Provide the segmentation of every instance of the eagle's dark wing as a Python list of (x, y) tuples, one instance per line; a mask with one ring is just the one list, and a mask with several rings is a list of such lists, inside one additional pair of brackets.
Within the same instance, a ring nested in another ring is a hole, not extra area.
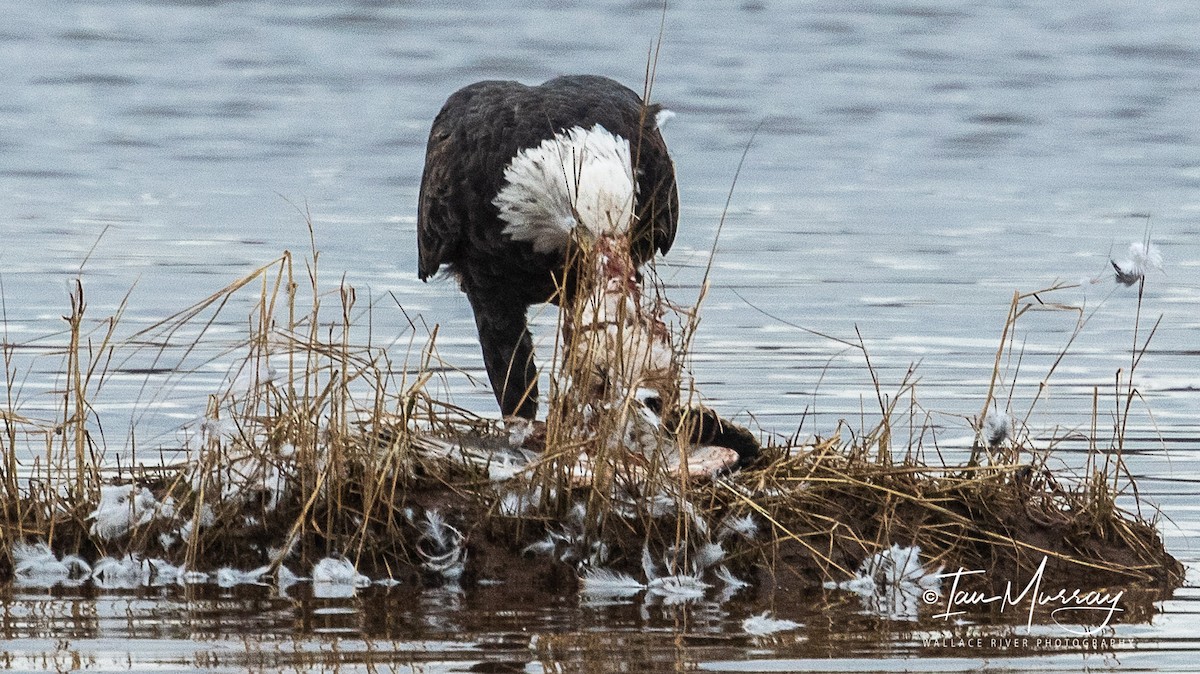
[(453, 172), (455, 116), (447, 114), (445, 106), (440, 114), (436, 117), (429, 137), (419, 196), (417, 220), (418, 272), (419, 279), (425, 280), (437, 272), (441, 264), (459, 244), (465, 225), (461, 218), (461, 214), (455, 207), (455, 192), (451, 177)]
[(656, 115), (661, 109), (659, 105), (648, 106), (644, 114), (643, 130), (640, 142), (634, 141), (633, 150), (638, 173), (639, 193), (639, 222), (650, 223), (651, 246), (646, 250), (646, 259), (653, 255), (654, 248), (664, 254), (668, 252), (675, 238), (679, 214), (679, 205), (674, 166), (656, 122)]
[(422, 281), (435, 274), (442, 264), (453, 264), (460, 258), (462, 246), (471, 235), (470, 228), (480, 226), (480, 221), (491, 215), (490, 204), (502, 179), (503, 167), (514, 153), (515, 139), (509, 138), (514, 110), (506, 101), (527, 87), (514, 82), (484, 81), (464, 87), (450, 96), (435, 119), (429, 137), (417, 212), (418, 274)]

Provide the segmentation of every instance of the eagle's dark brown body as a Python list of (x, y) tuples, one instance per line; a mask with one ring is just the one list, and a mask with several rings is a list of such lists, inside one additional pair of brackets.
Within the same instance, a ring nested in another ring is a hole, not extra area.
[(504, 232), (506, 225), (494, 200), (506, 184), (505, 168), (522, 152), (577, 127), (588, 130), (598, 125), (628, 143), (636, 181), (635, 214), (629, 233), (633, 261), (640, 266), (658, 251), (667, 252), (674, 238), (678, 216), (678, 200), (673, 166), (655, 120), (656, 109), (645, 105), (636, 93), (611, 79), (594, 76), (567, 76), (532, 87), (513, 82), (489, 81), (469, 85), (451, 95), (434, 121), (430, 135), (420, 194), (417, 227), (420, 279), (426, 280), (444, 266), (456, 276), (474, 311), (487, 372), (503, 414), (533, 419), (537, 408), (537, 383), (525, 313), (531, 304), (562, 300), (555, 295), (564, 275), (568, 251), (537, 252), (529, 241), (517, 240)]

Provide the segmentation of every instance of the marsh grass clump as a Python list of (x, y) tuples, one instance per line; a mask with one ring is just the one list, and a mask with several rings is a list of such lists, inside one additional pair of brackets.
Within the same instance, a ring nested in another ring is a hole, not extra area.
[[(173, 316), (121, 339), (120, 312), (99, 321), (89, 318), (81, 282), (71, 294), (58, 419), (38, 420), (19, 414), (19, 364), (14, 344), (4, 343), (7, 390), (0, 468), (0, 578), (32, 578), (31, 560), (69, 558), (150, 579), (171, 577), (176, 582), (246, 578), (286, 581), (336, 567), (356, 586), (365, 578), (448, 584), (488, 580), (574, 587), (590, 592), (644, 593), (668, 604), (714, 593), (807, 591), (860, 576), (864, 561), (897, 545), (919, 548), (923, 567), (982, 569), (991, 581), (1028, 576), (1046, 559), (1046, 578), (1086, 586), (1134, 586), (1169, 592), (1182, 581), (1182, 568), (1164, 549), (1154, 522), (1120, 507), (1118, 499), (1138, 496), (1123, 457), (1125, 428), (1138, 395), (1133, 376), (1152, 333), (1135, 333), (1129, 370), (1120, 373), (1111, 438), (1099, 430), (1100, 390), (1095, 391), (1088, 459), (1078, 473), (1052, 468), (1051, 452), (1061, 439), (1037, 440), (1028, 431), (1032, 409), (1088, 316), (1051, 298), (1063, 285), (1013, 297), (980, 415), (971, 421), (977, 439), (966, 462), (953, 463), (923, 449), (933, 430), (917, 405), (915, 369), (887, 393), (860, 338), (858, 346), (874, 381), (880, 416), (873, 426), (852, 431), (844, 423), (827, 436), (759, 445), (753, 433), (703, 408), (688, 375), (688, 352), (699, 314), (667, 302), (651, 273), (639, 284), (607, 241), (578, 245), (579, 266), (601, 272), (560, 310), (545, 429), (531, 429), (477, 416), (438, 399), (430, 385), (441, 371), (436, 329), (422, 330), (414, 320), (402, 361), (372, 341), (370, 312), (346, 283), (329, 292), (319, 289), (316, 250), (300, 271), (289, 253)], [(247, 308), (245, 337), (222, 354), (233, 365), (224, 386), (210, 395), (201, 419), (182, 427), (180, 445), (157, 461), (119, 460), (105, 450), (95, 403), (114, 367), (135, 354), (161, 368), (174, 348), (190, 354), (234, 306)], [(1024, 416), (1003, 389), (1001, 361), (1015, 359), (1017, 323), (1030, 311), (1048, 309), (1078, 313), (1077, 329), (1043, 378)]]

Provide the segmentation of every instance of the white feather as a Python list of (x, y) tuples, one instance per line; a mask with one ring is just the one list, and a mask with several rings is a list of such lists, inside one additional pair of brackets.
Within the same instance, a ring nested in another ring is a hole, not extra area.
[(424, 569), (429, 572), (438, 574), (449, 581), (461, 577), (465, 567), (466, 551), (463, 534), (456, 528), (448, 523), (436, 510), (429, 510), (419, 527), (423, 534), (418, 540), (416, 548)]
[(664, 597), (667, 603), (703, 598), (705, 589), (710, 586), (694, 575), (674, 575), (656, 578), (647, 583), (647, 589), (652, 594)]
[(800, 624), (791, 620), (772, 618), (769, 611), (765, 611), (762, 613), (751, 617), (744, 620), (742, 624), (743, 631), (754, 636), (764, 636), (783, 631), (792, 630), (800, 627)]
[(853, 592), (858, 595), (866, 612), (897, 620), (916, 620), (924, 590), (940, 591), (942, 567), (929, 571), (920, 563), (920, 550), (919, 546), (907, 547), (894, 545), (863, 560), (854, 578), (840, 582), (828, 582), (823, 585), (828, 589), (839, 589)]
[(729, 588), (735, 591), (742, 588), (750, 586), (748, 583), (738, 578), (725, 566), (720, 566), (715, 574), (718, 579)]
[(758, 532), (758, 527), (751, 514), (746, 514), (741, 516), (726, 518), (721, 524), (718, 530), (718, 539), (724, 539), (731, 536), (737, 536), (747, 540), (754, 540)]
[(1163, 257), (1157, 247), (1149, 243), (1135, 242), (1129, 245), (1128, 257), (1120, 262), (1112, 261), (1116, 274), (1116, 280), (1123, 285), (1131, 286), (1142, 280), (1151, 269), (1163, 270)]
[(216, 582), (220, 587), (227, 588), (244, 584), (255, 584), (260, 583), (262, 577), (269, 569), (268, 565), (249, 571), (242, 571), (228, 567), (224, 567), (218, 570), (216, 574)]
[(350, 560), (342, 557), (326, 557), (315, 564), (312, 570), (311, 576), (314, 584), (350, 587), (364, 587), (370, 584), (370, 579), (359, 573)]
[(1002, 444), (1011, 437), (1013, 424), (1011, 417), (1006, 413), (1001, 412), (994, 408), (985, 415), (982, 434), (983, 438), (988, 447), (994, 448)]
[(726, 553), (720, 543), (708, 543), (698, 548), (693, 561), (694, 568), (699, 572), (717, 564), (724, 560)]
[(13, 544), (11, 551), (13, 561), (14, 585), (31, 587), (52, 587), (59, 584), (77, 585), (91, 576), (91, 568), (84, 560), (74, 555), (68, 555), (60, 561), (45, 542), (39, 542), (31, 545), (19, 540)]
[(657, 576), (656, 568), (649, 550), (648, 546), (644, 546), (642, 554), (642, 562), (643, 572), (646, 577), (648, 582), (652, 582)]
[(277, 585), (281, 588), (285, 588), (300, 581), (302, 579), (299, 577), (286, 566), (280, 565), (276, 573)]
[(101, 485), (99, 503), (87, 518), (94, 521), (90, 530), (92, 534), (105, 541), (120, 537), (135, 527), (148, 523), (157, 516), (169, 517), (175, 513), (172, 505), (168, 511), (162, 511), (163, 507), (147, 488), (139, 488), (132, 484), (125, 485)]
[(102, 557), (92, 568), (92, 580), (95, 585), (103, 589), (130, 589), (150, 584), (154, 568), (151, 564), (143, 564), (141, 559), (132, 555), (119, 559), (108, 557)]
[(644, 590), (646, 586), (627, 574), (606, 569), (595, 568), (585, 570), (580, 577), (581, 591), (590, 595), (613, 596), (629, 596)]
[(555, 539), (550, 535), (527, 546), (522, 550), (522, 554), (547, 555), (553, 554), (557, 546)]

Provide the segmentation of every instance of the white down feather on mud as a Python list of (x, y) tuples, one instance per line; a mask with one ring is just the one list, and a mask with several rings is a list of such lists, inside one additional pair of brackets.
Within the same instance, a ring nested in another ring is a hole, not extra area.
[(426, 511), (424, 518), (416, 523), (420, 534), (415, 546), (423, 569), (428, 573), (437, 575), (448, 581), (456, 581), (461, 577), (466, 563), (467, 554), (463, 533), (448, 522), (436, 509)]
[(90, 530), (91, 534), (104, 542), (121, 537), (135, 527), (147, 524), (158, 518), (169, 519), (175, 515), (174, 503), (169, 500), (161, 504), (148, 488), (132, 484), (123, 485), (100, 485), (100, 497), (95, 509), (88, 515), (88, 519), (93, 521)]

